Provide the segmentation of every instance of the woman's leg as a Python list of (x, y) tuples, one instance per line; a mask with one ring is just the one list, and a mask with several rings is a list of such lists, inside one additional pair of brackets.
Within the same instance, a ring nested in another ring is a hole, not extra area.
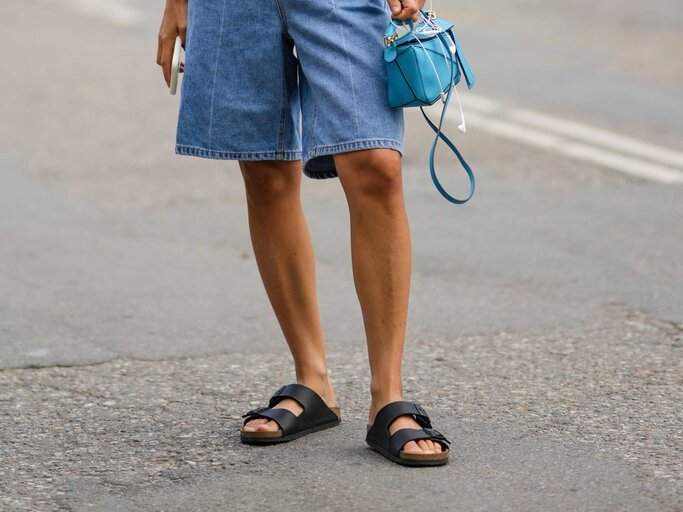
[[(337, 406), (336, 398), (328, 377), (325, 347), (317, 299), (314, 253), (307, 225), (300, 202), (301, 161), (240, 161), (240, 166), (245, 183), (250, 233), (255, 256), (261, 277), (270, 301), (294, 360), (297, 382), (313, 389), (324, 399), (328, 406)], [(248, 422), (245, 429), (262, 431), (279, 429), (276, 422), (261, 418)], [(298, 415), (303, 409), (293, 399), (284, 399), (276, 406), (286, 408)]]
[[(372, 423), (378, 410), (388, 403), (402, 399), (402, 384), (401, 371), (408, 307), (411, 266), (411, 247), (408, 221), (405, 209), (402, 182), (400, 153), (390, 149), (372, 149), (335, 155), (335, 163), (348, 202), (351, 224), (351, 239), (354, 280), (362, 311), (367, 341), (371, 375), (371, 390), (372, 400), (368, 421)], [(432, 453), (441, 451), (441, 445), (428, 440), (406, 443), (404, 450), (416, 453)], [(422, 428), (411, 416), (401, 416), (392, 423), (389, 430), (392, 434), (402, 428)]]

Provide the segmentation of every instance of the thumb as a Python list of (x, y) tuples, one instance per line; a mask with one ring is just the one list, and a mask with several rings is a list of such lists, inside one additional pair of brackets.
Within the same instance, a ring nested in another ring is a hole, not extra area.
[(402, 11), (402, 4), (401, 0), (387, 0), (387, 1), (392, 13), (394, 16), (398, 14)]

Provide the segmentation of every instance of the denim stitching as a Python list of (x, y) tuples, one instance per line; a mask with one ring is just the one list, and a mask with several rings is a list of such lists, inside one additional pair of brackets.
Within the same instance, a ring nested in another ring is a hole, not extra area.
[(285, 7), (281, 4), (281, 0), (275, 0), (276, 7), (278, 11), (283, 30), (285, 36), (290, 36), (288, 29), (287, 23), (287, 19), (284, 8)]
[(353, 68), (350, 57), (345, 40), (343, 27), (340, 21), (337, 9), (335, 0), (332, 0), (333, 10), (335, 14), (340, 31), (340, 35), (346, 56), (349, 75), (351, 83), (351, 91), (353, 100), (355, 116), (355, 121), (357, 133), (360, 133), (359, 118), (356, 97), (355, 82), (353, 72), (352, 73)]
[(297, 160), (301, 159), (301, 151), (297, 150), (267, 151), (256, 151), (252, 152), (236, 151), (221, 151), (192, 146), (176, 145), (174, 150), (177, 154), (189, 156), (195, 156), (214, 159), (229, 160), (247, 159), (262, 160)]
[(315, 98), (313, 96), (313, 125), (312, 132), (313, 146), (315, 147), (317, 144), (316, 128), (317, 122), (317, 105), (315, 101)]
[(301, 150), (285, 150), (279, 151), (275, 150), (265, 151), (226, 151), (206, 148), (204, 147), (192, 146), (180, 144), (176, 144), (176, 148), (180, 148), (185, 150), (200, 151), (217, 153), (234, 154), (256, 154), (254, 155), (263, 154), (290, 153), (301, 153)]
[(209, 124), (208, 145), (211, 146), (212, 144), (212, 125), (214, 110), (214, 104), (216, 87), (218, 68), (222, 38), (224, 26), (224, 21), (226, 8), (227, 4), (227, 0), (224, 0), (223, 8), (221, 18), (217, 49), (216, 54), (216, 63), (214, 72), (213, 83), (213, 87), (212, 91), (210, 113)]
[[(279, 151), (284, 147), (285, 116), (285, 101), (287, 94), (287, 87), (285, 73), (285, 59), (283, 54), (281, 60), (282, 84), (281, 109), (280, 124), (278, 132), (278, 138), (277, 145)], [(284, 37), (283, 40), (284, 43)]]
[[(278, 150), (280, 150), (284, 147), (285, 139), (285, 106), (287, 95), (286, 72), (285, 68), (286, 64), (286, 60), (283, 54), (281, 60), (282, 86), (281, 109), (280, 121), (277, 144)], [(275, 0), (276, 7), (279, 15), (283, 34), (281, 40), (283, 49), (287, 47), (286, 41), (286, 37), (288, 34), (287, 22), (283, 7), (280, 0)]]
[(400, 145), (402, 143), (398, 140), (383, 138), (367, 138), (361, 139), (353, 140), (335, 144), (317, 146), (310, 150), (308, 154), (312, 154), (321, 150), (334, 149), (332, 148), (342, 147), (367, 143), (384, 142), (395, 143)]
[(403, 144), (399, 141), (392, 139), (378, 138), (372, 139), (360, 139), (332, 145), (318, 146), (309, 151), (303, 158), (303, 171), (306, 176), (313, 179), (317, 179), (334, 178), (338, 176), (336, 170), (318, 171), (307, 171), (306, 167), (308, 163), (316, 157), (358, 150), (381, 148), (388, 148), (397, 150), (403, 155)]

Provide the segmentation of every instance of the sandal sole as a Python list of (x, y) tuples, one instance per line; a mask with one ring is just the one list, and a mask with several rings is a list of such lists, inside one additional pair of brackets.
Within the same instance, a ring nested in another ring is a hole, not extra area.
[(380, 446), (366, 441), (367, 444), (374, 450), (386, 458), (401, 465), (413, 467), (440, 466), (446, 465), (449, 460), (449, 454), (448, 456), (436, 459), (427, 457), (433, 457), (432, 455), (428, 455), (423, 458), (418, 455), (412, 455), (411, 459), (401, 457), (397, 457)]
[[(340, 419), (333, 422), (325, 423), (311, 428), (287, 435), (281, 436), (256, 435), (256, 436), (247, 435), (243, 432), (241, 433), (240, 438), (243, 443), (248, 444), (260, 445), (281, 443), (291, 441), (309, 434), (337, 426), (341, 423), (341, 419)], [(263, 433), (255, 433), (259, 435)]]

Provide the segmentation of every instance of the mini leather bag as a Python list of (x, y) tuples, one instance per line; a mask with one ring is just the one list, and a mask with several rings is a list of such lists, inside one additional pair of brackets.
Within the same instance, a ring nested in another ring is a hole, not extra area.
[[(388, 101), (391, 108), (419, 107), (428, 124), (436, 134), (430, 150), (429, 162), (431, 177), (438, 191), (450, 202), (456, 204), (464, 204), (474, 195), (475, 181), (473, 172), (456, 147), (442, 132), (442, 127), (451, 98), (456, 86), (464, 75), (469, 90), (475, 85), (475, 77), (464, 56), (457, 38), (453, 30), (453, 24), (445, 20), (438, 19), (433, 11), (420, 10), (421, 22), (392, 20), (388, 26), (384, 38), (384, 56), (388, 78)], [(435, 171), (434, 156), (439, 139), (443, 140), (457, 157), (468, 175), (470, 186), (468, 195), (463, 199), (456, 198), (449, 194), (440, 183)], [(440, 100), (444, 103), (438, 126), (433, 123), (426, 114), (423, 107), (432, 105)], [(402, 23), (406, 32), (399, 36), (397, 23)], [(464, 133), (466, 129), (461, 107), (462, 124), (458, 127)]]

